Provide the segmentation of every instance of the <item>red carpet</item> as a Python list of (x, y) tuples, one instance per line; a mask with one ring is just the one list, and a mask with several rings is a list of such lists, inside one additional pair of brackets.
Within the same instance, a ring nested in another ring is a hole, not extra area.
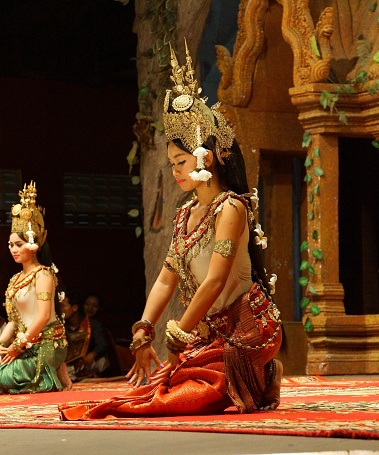
[(85, 422), (60, 422), (56, 404), (68, 401), (93, 400), (106, 399), (122, 393), (127, 385), (122, 381), (74, 384), (73, 391), (19, 396), (0, 395), (0, 428), (108, 429), (158, 430), (260, 434), (309, 436), (318, 437), (335, 437), (373, 439), (379, 439), (379, 379), (330, 380), (320, 377), (298, 377), (283, 379), (281, 406), (275, 412), (261, 412), (245, 415), (238, 414), (234, 408), (230, 408), (221, 415), (185, 417), (131, 419), (114, 419)]

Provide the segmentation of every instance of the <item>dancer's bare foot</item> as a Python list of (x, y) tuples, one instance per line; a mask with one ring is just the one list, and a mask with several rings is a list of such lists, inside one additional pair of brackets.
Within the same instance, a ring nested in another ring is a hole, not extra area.
[(71, 390), (73, 384), (69, 376), (66, 363), (63, 363), (57, 370), (57, 374), (60, 381), (63, 387), (63, 391), (67, 391)]
[(279, 406), (280, 402), (280, 393), (281, 381), (283, 373), (283, 363), (279, 360), (275, 359), (276, 369), (276, 373), (275, 377), (271, 383), (267, 386), (264, 392), (264, 396), (261, 403), (260, 410), (268, 411), (275, 410)]

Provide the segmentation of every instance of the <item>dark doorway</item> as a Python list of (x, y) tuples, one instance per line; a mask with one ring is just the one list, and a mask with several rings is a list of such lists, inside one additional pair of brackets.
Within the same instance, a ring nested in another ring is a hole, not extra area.
[(378, 149), (374, 148), (369, 139), (355, 138), (340, 138), (339, 145), (339, 249), (340, 279), (346, 292), (344, 301), (346, 313), (354, 315), (363, 314), (379, 314), (379, 290), (378, 275), (379, 261), (378, 257), (379, 249), (379, 205), (378, 201), (379, 173), (379, 156)]

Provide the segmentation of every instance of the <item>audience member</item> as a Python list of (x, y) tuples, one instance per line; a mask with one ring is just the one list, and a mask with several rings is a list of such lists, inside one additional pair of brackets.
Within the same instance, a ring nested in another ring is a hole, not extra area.
[(108, 361), (106, 356), (107, 346), (107, 342), (102, 325), (99, 321), (84, 314), (83, 309), (83, 301), (80, 293), (76, 290), (69, 290), (65, 293), (65, 297), (62, 301), (61, 304), (62, 317), (64, 313), (66, 333), (68, 341), (68, 352), (66, 360), (69, 375), (72, 381), (79, 381), (86, 378), (93, 377), (99, 377), (106, 369), (108, 365)]

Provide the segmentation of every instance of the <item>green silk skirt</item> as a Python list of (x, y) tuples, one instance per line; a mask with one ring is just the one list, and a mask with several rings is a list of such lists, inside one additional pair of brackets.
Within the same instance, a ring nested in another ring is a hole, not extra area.
[(57, 374), (57, 370), (65, 360), (67, 352), (67, 342), (64, 336), (58, 339), (54, 339), (51, 334), (56, 326), (61, 325), (60, 321), (53, 321), (44, 328), (42, 332), (41, 341), (33, 344), (31, 348), (27, 349), (21, 354), (10, 364), (0, 365), (0, 394), (10, 394), (31, 393), (46, 392), (62, 390), (62, 385)]

